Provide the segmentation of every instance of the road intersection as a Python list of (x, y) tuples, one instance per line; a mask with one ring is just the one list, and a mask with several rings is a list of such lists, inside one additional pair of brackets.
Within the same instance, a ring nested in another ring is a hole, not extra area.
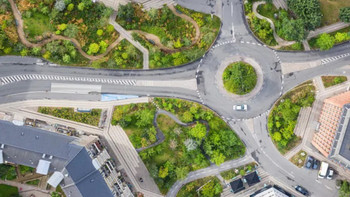
[[(0, 57), (0, 104), (9, 103), (17, 101), (42, 99), (63, 100), (83, 100), (96, 101), (100, 100), (100, 94), (72, 94), (51, 92), (52, 83), (57, 83), (57, 79), (63, 83), (70, 83), (90, 85), (102, 85), (101, 93), (124, 94), (155, 97), (175, 97), (194, 101), (205, 105), (217, 113), (236, 131), (247, 147), (247, 157), (252, 157), (268, 173), (279, 181), (290, 187), (297, 184), (302, 185), (310, 191), (313, 196), (337, 196), (337, 190), (320, 186), (313, 176), (308, 176), (304, 169), (299, 169), (283, 157), (274, 146), (267, 131), (267, 115), (274, 103), (280, 96), (299, 84), (320, 75), (339, 74), (349, 73), (350, 69), (348, 65), (350, 60), (348, 43), (337, 46), (326, 52), (315, 51), (305, 52), (285, 52), (273, 50), (256, 40), (246, 25), (242, 2), (238, 0), (230, 0), (221, 3), (222, 8), (213, 7), (219, 3), (200, 4), (196, 7), (196, 1), (179, 1), (178, 3), (186, 7), (201, 9), (197, 11), (213, 12), (221, 17), (222, 23), (222, 28), (218, 39), (212, 48), (199, 60), (183, 66), (173, 68), (156, 70), (98, 70), (87, 68), (67, 67), (55, 66), (34, 58)], [(253, 96), (247, 100), (233, 99), (220, 93), (217, 83), (216, 74), (221, 61), (234, 56), (245, 58), (250, 58), (257, 62), (262, 70), (263, 82), (261, 89)], [(164, 81), (181, 81), (196, 80), (196, 89), (182, 87), (177, 85), (171, 86), (138, 85), (137, 81)], [(291, 68), (288, 73), (283, 73), (283, 63), (304, 63), (313, 61), (320, 61), (316, 65), (307, 69), (303, 68)], [(216, 171), (209, 171), (205, 174), (195, 171), (182, 182), (187, 182), (195, 178), (211, 175)], [(249, 106), (248, 112), (238, 112), (232, 111), (232, 106), (243, 102)], [(179, 187), (177, 182), (169, 192), (169, 196), (174, 196)]]

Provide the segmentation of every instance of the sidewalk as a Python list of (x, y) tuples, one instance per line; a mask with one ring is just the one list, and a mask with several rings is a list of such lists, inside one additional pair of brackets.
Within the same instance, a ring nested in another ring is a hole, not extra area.
[(322, 27), (310, 32), (307, 38), (308, 39), (310, 39), (319, 35), (323, 33), (330, 33), (347, 27), (350, 26), (350, 24), (348, 23), (340, 22), (336, 22), (338, 23), (334, 23), (334, 24)]
[(138, 49), (143, 53), (143, 69), (149, 69), (149, 54), (148, 50), (144, 47), (138, 42), (133, 39), (131, 34), (128, 32), (122, 27), (117, 23), (115, 21), (117, 13), (115, 12), (110, 16), (109, 23), (114, 26), (115, 30), (119, 32), (121, 35), (122, 36), (126, 39)]

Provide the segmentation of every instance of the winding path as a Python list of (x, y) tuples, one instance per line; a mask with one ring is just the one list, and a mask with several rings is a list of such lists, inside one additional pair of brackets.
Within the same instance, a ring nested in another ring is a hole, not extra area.
[(137, 152), (140, 152), (144, 150), (158, 145), (165, 141), (165, 137), (163, 133), (160, 129), (158, 125), (157, 120), (158, 116), (162, 114), (168, 116), (178, 124), (182, 126), (190, 126), (197, 123), (198, 122), (205, 124), (206, 128), (206, 137), (209, 131), (209, 127), (207, 122), (203, 120), (199, 120), (187, 123), (185, 123), (178, 119), (176, 115), (172, 114), (172, 113), (165, 110), (159, 109), (158, 109), (155, 114), (153, 121), (153, 125), (155, 126), (157, 133), (156, 135), (157, 141), (149, 146), (136, 149)]
[(189, 48), (196, 44), (199, 40), (201, 34), (199, 25), (197, 24), (195, 20), (188, 16), (184, 14), (180, 13), (178, 13), (177, 9), (172, 5), (168, 5), (169, 9), (173, 12), (173, 14), (191, 23), (195, 29), (196, 35), (195, 33), (195, 37), (192, 41), (191, 45), (189, 46), (184, 47), (175, 49), (176, 48), (170, 48), (162, 44), (160, 38), (156, 35), (140, 30), (133, 30), (127, 31), (131, 33), (134, 32), (140, 34), (146, 38), (148, 40), (149, 40), (153, 41), (156, 46), (163, 51), (168, 53), (172, 53), (188, 49)]
[(273, 35), (275, 39), (278, 43), (278, 45), (276, 46), (270, 46), (273, 48), (279, 48), (284, 46), (288, 46), (293, 44), (296, 42), (294, 41), (287, 41), (278, 36), (275, 30), (275, 28), (274, 24), (272, 20), (266, 17), (261, 15), (257, 12), (257, 8), (258, 6), (266, 3), (265, 1), (260, 1), (258, 2), (254, 2), (253, 5), (253, 12), (257, 18), (262, 19), (263, 19), (267, 20), (270, 24), (271, 28), (273, 31)]
[(118, 45), (121, 40), (124, 39), (121, 35), (107, 48), (105, 52), (97, 56), (89, 55), (83, 51), (80, 44), (76, 39), (63, 36), (59, 35), (51, 34), (51, 37), (37, 43), (32, 43), (27, 40), (24, 32), (23, 23), (22, 17), (13, 0), (9, 0), (11, 7), (13, 13), (16, 21), (17, 21), (17, 31), (20, 39), (23, 44), (27, 47), (33, 48), (34, 47), (39, 47), (43, 46), (48, 43), (55, 40), (68, 40), (72, 42), (80, 53), (86, 58), (90, 60), (96, 60), (100, 59), (105, 56), (117, 45)]

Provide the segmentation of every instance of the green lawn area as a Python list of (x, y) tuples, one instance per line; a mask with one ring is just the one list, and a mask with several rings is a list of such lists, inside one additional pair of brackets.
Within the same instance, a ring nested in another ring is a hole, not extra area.
[(17, 178), (17, 175), (15, 167), (11, 165), (4, 164), (0, 164), (0, 179), (5, 180), (13, 180)]
[(221, 172), (220, 174), (225, 180), (229, 181), (240, 175), (243, 176), (247, 173), (248, 173), (255, 169), (256, 164), (254, 162), (243, 166), (237, 167), (239, 168), (232, 169), (225, 171)]
[(326, 88), (342, 83), (346, 81), (347, 81), (347, 77), (345, 76), (323, 76), (321, 77), (324, 87)]
[(315, 99), (315, 88), (313, 85), (312, 81), (308, 81), (300, 85), (283, 95), (281, 99), (276, 102), (269, 115), (268, 120), (268, 128), (271, 138), (278, 149), (282, 154), (284, 154), (300, 143), (301, 139), (294, 134), (294, 129), (297, 123), (297, 119), (299, 114), (300, 109), (303, 107), (311, 106)]
[(232, 63), (228, 66), (226, 68), (223, 73), (223, 83), (226, 90), (230, 92), (235, 94), (242, 95), (246, 94), (253, 90), (257, 82), (257, 76), (255, 70), (252, 66), (247, 63), (243, 62), (234, 62), (236, 63)]
[(292, 163), (300, 168), (303, 167), (307, 156), (307, 153), (305, 151), (301, 150), (298, 153), (293, 156), (290, 160)]
[(74, 112), (74, 108), (64, 108), (46, 107), (38, 107), (38, 112), (45, 114), (51, 115), (56, 117), (74, 121), (83, 123), (95, 126), (98, 126), (101, 114), (102, 109), (94, 109), (93, 108), (91, 112)]
[[(188, 183), (181, 188), (177, 195), (177, 197), (198, 197), (202, 196), (209, 197), (219, 197), (223, 189), (220, 183), (220, 180), (216, 177), (204, 177), (206, 178), (199, 179), (192, 182)], [(198, 192), (196, 191), (200, 188), (201, 188)]]
[(298, 42), (295, 43), (289, 46), (283, 46), (279, 49), (281, 50), (294, 51), (304, 51), (304, 47), (302, 43)]
[(327, 25), (329, 25), (339, 21), (339, 12), (340, 8), (345, 7), (350, 7), (350, 1), (348, 0), (319, 0), (321, 5), (321, 11), (323, 15), (321, 23), (322, 26)]
[(37, 36), (41, 36), (45, 33), (52, 32), (54, 31), (54, 27), (51, 25), (50, 21), (49, 16), (38, 12), (34, 12), (30, 18), (23, 17), (24, 23), (24, 30), (30, 38), (34, 38)]
[(18, 165), (19, 169), (21, 174), (24, 175), (28, 173), (33, 173), (35, 169), (35, 168), (30, 167), (21, 165)]
[(34, 179), (36, 180), (32, 180), (25, 183), (27, 184), (37, 186), (39, 185), (40, 180), (38, 179)]
[(268, 3), (260, 5), (259, 5), (257, 9), (258, 13), (265, 17), (270, 18), (275, 24), (276, 18), (274, 16), (275, 12), (276, 13), (278, 14), (279, 10), (272, 4)]
[(17, 197), (19, 196), (18, 189), (17, 187), (10, 186), (8, 185), (0, 184), (0, 197)]
[[(240, 157), (244, 155), (245, 149), (243, 144), (234, 132), (228, 126), (225, 122), (208, 109), (198, 104), (178, 99), (156, 98), (153, 100), (160, 108), (171, 112), (184, 122), (195, 122), (188, 126), (182, 126), (175, 123), (170, 117), (163, 115), (159, 115), (156, 121), (165, 138), (164, 142), (154, 147), (144, 150), (139, 153), (141, 157), (158, 186), (161, 192), (165, 194), (173, 184), (177, 180), (185, 178), (189, 172), (209, 166), (209, 161), (205, 155), (209, 156), (211, 161), (218, 165), (225, 161)], [(148, 146), (156, 141), (156, 134), (153, 122), (156, 107), (150, 102), (145, 104), (133, 104), (121, 106), (116, 106), (113, 116), (112, 123), (114, 125), (118, 124), (123, 127), (130, 140), (136, 148)], [(206, 124), (208, 124), (208, 135), (206, 135), (207, 128)]]

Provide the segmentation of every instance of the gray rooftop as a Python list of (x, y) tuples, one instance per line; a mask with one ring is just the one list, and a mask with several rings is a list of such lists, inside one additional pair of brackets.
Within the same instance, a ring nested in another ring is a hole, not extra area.
[(67, 136), (60, 134), (46, 131), (26, 126), (17, 126), (9, 122), (0, 120), (0, 144), (4, 144), (10, 146), (24, 150), (37, 153), (50, 155), (56, 157), (67, 160), (69, 160), (75, 156), (79, 151), (82, 147), (72, 143), (76, 138)]
[[(348, 124), (343, 139), (339, 153), (339, 155), (343, 156), (345, 158), (350, 161), (350, 124)], [(349, 119), (348, 121), (350, 121)]]
[[(112, 193), (98, 170), (96, 170), (92, 163), (92, 160), (87, 151), (84, 147), (76, 144), (74, 142), (77, 138), (25, 126), (17, 126), (9, 122), (0, 120), (0, 144), (4, 144), (3, 152), (4, 160), (9, 162), (33, 167), (37, 167), (39, 160), (42, 159), (43, 154), (46, 154), (45, 160), (51, 161), (49, 172), (58, 171), (63, 171), (64, 175), (68, 172), (69, 176), (64, 178), (62, 187), (68, 196), (77, 197), (94, 197), (98, 196), (109, 197), (113, 197)], [(48, 158), (53, 155), (52, 159)]]

